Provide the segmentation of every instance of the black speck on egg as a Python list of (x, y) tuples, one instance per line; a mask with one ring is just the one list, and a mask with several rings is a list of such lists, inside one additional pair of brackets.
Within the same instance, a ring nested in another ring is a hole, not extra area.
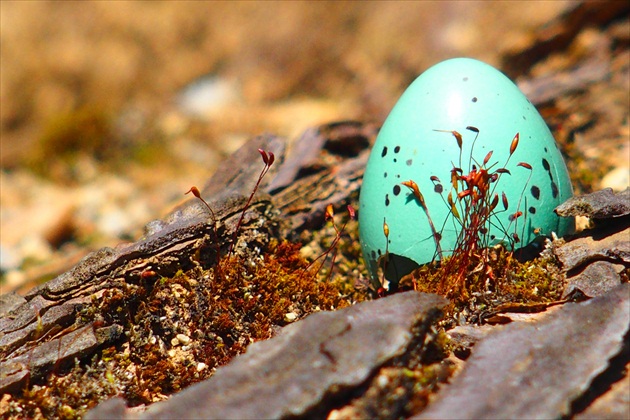
[(559, 193), (558, 187), (554, 181), (552, 181), (551, 184), (552, 194), (553, 198), (557, 198)]
[(378, 250), (377, 248), (377, 252), (380, 257), (382, 254), (382, 252), (380, 248)]
[(388, 174), (387, 172), (384, 172), (384, 178), (387, 178)]
[(540, 199), (540, 188), (536, 186), (532, 186), (531, 189), (532, 196), (536, 199)]
[(399, 185), (395, 185), (393, 188), (393, 191), (394, 195), (398, 196), (401, 190), (400, 186)]
[(492, 240), (496, 239), (496, 236), (495, 235), (491, 235), (490, 238)]
[(399, 153), (400, 149), (400, 146), (396, 146), (394, 150), (395, 153)]
[(443, 191), (443, 187), (442, 184), (435, 184), (434, 189), (434, 190), (436, 193), (440, 193), (440, 195)]
[(528, 208), (528, 210), (530, 214), (535, 214), (536, 212), (536, 208), (532, 206)]
[(386, 194), (385, 199), (385, 205), (388, 206), (389, 206), (390, 202), (389, 198), (389, 194)]
[(400, 179), (402, 177), (400, 176), (402, 175), (398, 174), (397, 173), (396, 178)]
[(387, 147), (385, 146), (384, 145), (381, 156), (384, 157), (386, 156), (387, 152)]
[(546, 146), (544, 149), (544, 150), (547, 154), (548, 152), (548, 150)]
[(377, 255), (375, 251), (376, 250), (372, 250), (370, 253), (370, 254), (372, 258), (372, 259), (376, 259)]
[(477, 97), (473, 97), (472, 100), (473, 103), (476, 103), (478, 99)]
[(395, 157), (393, 160), (394, 163), (397, 163), (397, 159)]
[(412, 159), (408, 159), (406, 162), (407, 166), (411, 166), (413, 162)]

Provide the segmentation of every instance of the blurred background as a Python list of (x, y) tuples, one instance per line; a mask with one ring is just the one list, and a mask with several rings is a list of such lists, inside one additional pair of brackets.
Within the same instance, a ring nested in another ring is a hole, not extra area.
[(575, 5), (573, 1), (507, 2), (467, 1), (377, 2), (50, 2), (1, 1), (1, 42), (0, 265), (2, 292), (11, 291), (28, 279), (48, 277), (71, 266), (89, 250), (139, 237), (144, 224), (167, 213), (192, 185), (203, 185), (218, 163), (252, 136), (266, 132), (292, 137), (319, 123), (351, 119), (381, 123), (405, 87), (427, 67), (449, 57), (470, 56), (502, 68), (502, 57), (532, 41), (534, 30)]

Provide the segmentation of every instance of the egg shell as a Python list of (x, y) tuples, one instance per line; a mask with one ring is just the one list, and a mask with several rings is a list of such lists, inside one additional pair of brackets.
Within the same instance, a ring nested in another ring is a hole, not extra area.
[[(460, 167), (466, 175), (475, 164), (478, 168), (489, 151), (493, 152), (487, 166), (494, 164), (490, 172), (503, 167), (511, 172), (502, 174), (493, 185), (500, 198), (503, 191), (508, 201), (507, 212), (500, 203), (492, 217), (489, 233), (492, 246), (500, 242), (510, 247), (509, 237), (514, 231), (520, 237), (519, 245), (523, 246), (552, 231), (561, 236), (574, 230), (574, 221), (570, 218), (559, 218), (553, 209), (573, 195), (567, 168), (549, 129), (533, 105), (505, 75), (491, 66), (473, 59), (457, 58), (442, 62), (428, 69), (407, 88), (385, 121), (371, 152), (364, 175), (360, 196), (359, 226), (361, 246), (367, 266), (373, 279), (378, 277), (379, 260), (387, 251), (389, 258), (384, 275), (389, 281), (396, 281), (419, 265), (432, 261), (436, 256), (436, 246), (426, 213), (402, 181), (414, 180), (422, 192), (431, 218), (442, 237), (440, 243), (445, 255), (449, 255), (455, 246), (459, 228), (445, 199), (451, 189), (450, 176), (452, 167)], [(443, 188), (442, 194), (436, 192), (430, 176), (437, 176)], [(463, 139), (461, 154), (455, 137), (451, 134), (453, 130), (461, 134)], [(517, 132), (520, 138), (518, 146), (510, 157), (510, 147)], [(510, 216), (520, 210), (524, 214), (511, 223)], [(528, 162), (532, 170), (516, 165), (520, 162)], [(384, 232), (384, 220), (389, 228), (388, 240)], [(476, 127), (480, 132), (471, 131), (468, 126)]]

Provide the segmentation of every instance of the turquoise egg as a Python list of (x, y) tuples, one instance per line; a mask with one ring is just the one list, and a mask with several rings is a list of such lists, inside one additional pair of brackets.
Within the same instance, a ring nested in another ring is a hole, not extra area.
[[(574, 220), (559, 217), (553, 212), (554, 208), (572, 196), (572, 188), (565, 163), (549, 129), (537, 110), (512, 81), (493, 67), (473, 59), (457, 58), (442, 62), (428, 69), (409, 86), (398, 101), (384, 123), (369, 157), (360, 194), (359, 231), (363, 254), (372, 279), (378, 282), (383, 275), (387, 280), (395, 282), (418, 266), (438, 258), (436, 241), (425, 210), (409, 188), (401, 183), (411, 180), (417, 184), (439, 237), (443, 256), (449, 255), (455, 247), (461, 228), (447, 200), (449, 190), (454, 198), (464, 189), (452, 190), (451, 170), (458, 167), (465, 176), (481, 168), (485, 157), (492, 152), (485, 166), (490, 173), (504, 167), (491, 186), (491, 194), (500, 198), (484, 233), (488, 247), (502, 242), (506, 247), (520, 248), (554, 232), (560, 237), (574, 230)], [(451, 132), (461, 134), (461, 150), (455, 135)], [(516, 134), (519, 138), (517, 147), (511, 152)], [(389, 229), (386, 237), (384, 221)], [(382, 265), (387, 252), (387, 264)]]

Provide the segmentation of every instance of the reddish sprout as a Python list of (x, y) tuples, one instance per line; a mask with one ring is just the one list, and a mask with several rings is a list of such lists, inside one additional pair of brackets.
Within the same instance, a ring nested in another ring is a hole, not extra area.
[(200, 192), (196, 186), (192, 186), (185, 194), (191, 193), (197, 198), (201, 198)]
[(504, 209), (507, 210), (508, 206), (508, 200), (506, 195), (503, 191), (502, 193), (502, 201)]
[(478, 134), (480, 130), (476, 127), (472, 126), (467, 126), (466, 129), (474, 132)]
[(471, 190), (469, 189), (462, 191), (459, 193), (458, 194), (458, 198), (461, 199), (465, 197), (470, 195), (471, 194)]
[(452, 131), (453, 136), (455, 137), (459, 148), (462, 149), (463, 140), (461, 134), (456, 131)]
[(457, 193), (458, 189), (458, 182), (460, 178), (457, 172), (457, 168), (453, 168), (453, 170), (451, 170), (451, 183), (453, 188)]
[(417, 185), (413, 180), (408, 180), (410, 181), (406, 181), (402, 182), (402, 185), (404, 185), (411, 189), (414, 195), (418, 200), (423, 207), (425, 207), (425, 203), (424, 198)]
[(517, 132), (513, 139), (510, 146), (510, 156), (513, 154), (517, 147), (519, 142), (519, 137), (521, 136)]
[(326, 220), (330, 220), (333, 219), (334, 213), (333, 206), (332, 204), (328, 204), (325, 210), (325, 218)]
[(356, 214), (355, 210), (351, 205), (347, 205), (347, 209), (350, 217), (353, 221), (354, 220), (356, 219)]
[(495, 193), (495, 194), (491, 203), (490, 210), (491, 212), (495, 209), (498, 204), (499, 199), (498, 194)]
[(269, 158), (266, 152), (262, 149), (258, 149), (258, 151), (261, 155), (264, 163), (266, 164), (264, 165), (268, 165), (269, 159)]
[(493, 151), (490, 151), (485, 157), (483, 161), (483, 166), (485, 166), (487, 164), (491, 157), (493, 153)]
[(530, 170), (532, 170), (532, 166), (529, 164), (525, 162), (520, 162), (516, 165), (519, 166), (520, 166)]

